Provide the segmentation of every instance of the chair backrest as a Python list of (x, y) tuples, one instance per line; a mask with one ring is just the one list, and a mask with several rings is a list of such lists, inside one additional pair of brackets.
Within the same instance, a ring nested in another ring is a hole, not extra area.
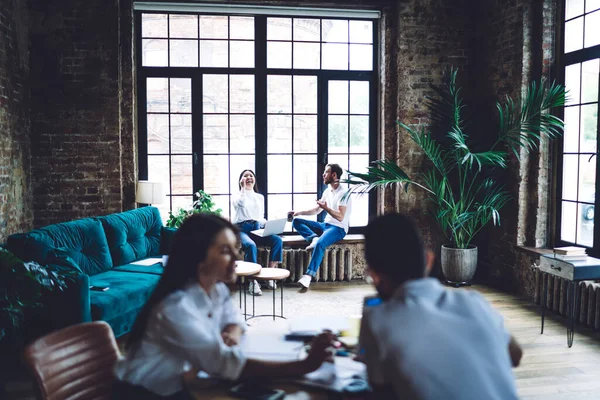
[(114, 366), (120, 355), (112, 329), (105, 321), (95, 321), (71, 326), (49, 334), (38, 339), (25, 348), (24, 360), (36, 381), (41, 398), (49, 400), (84, 399), (110, 399), (114, 378)]

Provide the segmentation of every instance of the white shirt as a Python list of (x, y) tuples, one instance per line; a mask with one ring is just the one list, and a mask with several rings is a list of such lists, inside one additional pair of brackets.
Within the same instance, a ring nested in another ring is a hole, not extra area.
[(335, 191), (330, 186), (324, 191), (321, 200), (326, 202), (328, 207), (335, 211), (339, 211), (339, 206), (346, 206), (346, 211), (343, 220), (339, 221), (333, 217), (328, 212), (324, 219), (324, 222), (344, 229), (347, 234), (349, 227), (349, 219), (351, 212), (351, 196), (342, 201), (342, 198), (347, 190), (340, 185)]
[(391, 384), (398, 397), (425, 400), (505, 400), (518, 399), (508, 347), (510, 335), (503, 326), (503, 319), (480, 294), (473, 290), (447, 290), (435, 278), (425, 278), (406, 282), (398, 291), (393, 298), (378, 305), (364, 308), (360, 342), (371, 383), (383, 385)]
[(231, 299), (229, 289), (222, 283), (217, 283), (208, 295), (199, 284), (191, 284), (184, 289), (171, 294), (153, 309), (153, 315), (149, 318), (145, 334), (137, 350), (132, 349), (126, 356), (118, 361), (115, 370), (118, 379), (135, 385), (139, 385), (159, 395), (167, 396), (183, 390), (181, 375), (191, 367), (198, 368), (211, 375), (233, 380), (237, 380), (247, 362), (239, 346), (230, 347), (224, 344), (221, 335), (223, 328), (230, 324), (236, 324), (245, 329), (245, 324), (239, 310)]
[(264, 208), (264, 196), (251, 190), (245, 190), (243, 187), (238, 193), (232, 196), (232, 203), (234, 211), (232, 221), (234, 224), (248, 220), (255, 220), (259, 222), (262, 227), (266, 221), (264, 217), (265, 213)]

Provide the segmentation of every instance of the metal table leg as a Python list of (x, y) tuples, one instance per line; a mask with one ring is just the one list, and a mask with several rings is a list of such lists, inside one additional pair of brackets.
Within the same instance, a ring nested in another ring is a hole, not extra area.
[(568, 287), (571, 291), (570, 296), (568, 294), (568, 300), (570, 304), (569, 311), (569, 319), (567, 322), (567, 343), (569, 348), (572, 347), (574, 336), (574, 328), (576, 316), (577, 296), (577, 282), (571, 282)]
[(547, 296), (547, 279), (549, 279), (549, 276), (544, 277), (543, 275), (542, 278), (542, 289), (541, 310), (541, 334), (543, 334), (544, 328), (545, 312)]

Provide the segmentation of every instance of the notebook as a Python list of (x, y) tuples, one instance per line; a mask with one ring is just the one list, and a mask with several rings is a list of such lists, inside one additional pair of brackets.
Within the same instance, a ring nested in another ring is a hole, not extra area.
[(286, 221), (287, 223), (287, 218), (281, 218), (283, 219), (268, 220), (265, 225), (265, 228), (257, 230), (251, 231), (251, 233), (258, 236), (263, 237), (280, 234), (284, 232)]

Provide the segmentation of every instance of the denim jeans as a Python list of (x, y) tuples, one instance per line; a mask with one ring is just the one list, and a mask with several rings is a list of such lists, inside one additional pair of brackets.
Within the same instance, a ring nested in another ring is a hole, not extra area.
[(278, 235), (274, 235), (263, 237), (253, 235), (251, 239), (248, 233), (261, 228), (257, 221), (244, 221), (244, 222), (236, 224), (240, 230), (240, 235), (242, 244), (242, 248), (245, 254), (244, 256), (244, 260), (250, 262), (257, 263), (257, 243), (260, 245), (266, 245), (271, 248), (270, 257), (270, 261), (282, 262), (283, 258), (283, 241)]
[(293, 228), (297, 231), (309, 242), (315, 237), (320, 236), (316, 246), (313, 248), (312, 257), (306, 273), (307, 274), (315, 277), (323, 258), (325, 250), (327, 247), (344, 238), (346, 234), (344, 229), (330, 224), (309, 220), (299, 218), (295, 218), (293, 222)]

